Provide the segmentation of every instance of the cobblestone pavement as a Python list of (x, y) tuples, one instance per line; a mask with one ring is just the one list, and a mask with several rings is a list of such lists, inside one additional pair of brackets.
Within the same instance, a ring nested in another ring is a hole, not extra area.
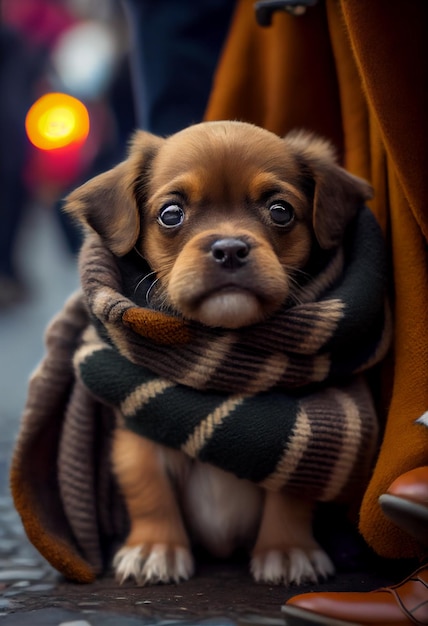
[[(113, 578), (106, 577), (87, 585), (70, 583), (58, 576), (27, 540), (10, 497), (3, 492), (0, 497), (0, 626), (128, 626), (149, 625), (170, 626), (174, 625), (225, 626), (287, 626), (281, 614), (281, 606), (297, 589), (254, 584), (244, 563), (206, 563), (201, 565), (193, 579), (179, 585), (160, 585), (142, 588), (129, 583), (120, 586)], [(378, 573), (342, 573), (337, 579), (325, 584), (325, 589), (352, 589), (369, 590), (394, 581), (385, 576), (381, 581)], [(303, 592), (312, 590), (309, 586), (298, 589)]]
[[(13, 506), (11, 498), (3, 489), (0, 496), (0, 626), (136, 626), (140, 625), (177, 626), (287, 626), (281, 614), (281, 606), (288, 598), (296, 593), (297, 589), (255, 584), (252, 580), (244, 563), (202, 563), (194, 578), (179, 585), (160, 585), (142, 588), (129, 583), (120, 586), (113, 578), (105, 577), (85, 586), (65, 581), (50, 567), (28, 541)], [(400, 579), (398, 575), (391, 581), (391, 572), (380, 579), (378, 573), (343, 573), (323, 587), (327, 590), (358, 589), (367, 591)], [(299, 588), (299, 592), (311, 591), (311, 586)]]
[(231, 626), (245, 622), (248, 615), (257, 613), (259, 623), (267, 624), (284, 623), (280, 615), (280, 608), (286, 594), (282, 588), (255, 585), (242, 564), (223, 565), (215, 564), (204, 564), (194, 579), (179, 585), (166, 585), (141, 588), (129, 583), (120, 586), (113, 578), (107, 577), (88, 585), (73, 584), (62, 579), (44, 560), (28, 541), (10, 497), (3, 489), (0, 498), (0, 626), (110, 626), (133, 626), (139, 624), (158, 624), (165, 626), (172, 624), (205, 624), (209, 626)]
[[(12, 448), (25, 398), (28, 376), (43, 354), (43, 332), (47, 323), (77, 285), (76, 265), (65, 254), (50, 215), (46, 212), (31, 214), (21, 245), (24, 272), (32, 290), (29, 303), (11, 311), (0, 312), (0, 596), (0, 626), (121, 626), (189, 624), (212, 626), (286, 625), (280, 611), (282, 603), (298, 590), (254, 584), (244, 563), (220, 564), (206, 563), (200, 566), (195, 577), (187, 583), (140, 588), (130, 584), (119, 585), (111, 578), (103, 578), (90, 585), (72, 584), (61, 579), (29, 543), (13, 506), (8, 487), (8, 467)], [(373, 572), (344, 573), (326, 585), (325, 589), (369, 590), (399, 580), (398, 576), (391, 580), (392, 573), (382, 576)], [(298, 591), (310, 591), (308, 586)]]
[(169, 585), (140, 588), (130, 583), (121, 586), (112, 578), (107, 577), (88, 585), (75, 584), (65, 581), (57, 575), (28, 542), (9, 496), (3, 494), (0, 498), (0, 518), (2, 522), (0, 533), (0, 625), (5, 626), (49, 626), (94, 626), (108, 624), (120, 626), (129, 626), (160, 623), (164, 626), (174, 622), (201, 623), (209, 619), (210, 626), (235, 623), (234, 618), (255, 612), (267, 616), (280, 618), (279, 610), (284, 598), (284, 591), (278, 588), (255, 586), (241, 565), (222, 566), (216, 565), (204, 565), (193, 580), (179, 585)]
[(81, 585), (67, 582), (55, 572), (28, 541), (3, 480), (0, 501), (0, 626), (110, 626), (136, 626), (140, 624), (160, 624), (164, 626), (175, 623), (205, 623), (209, 626), (232, 626), (249, 614), (255, 613), (265, 620), (275, 618), (280, 620), (280, 607), (286, 596), (282, 588), (255, 585), (242, 564), (221, 565), (215, 564), (203, 564), (194, 580), (178, 585), (162, 585), (144, 588), (137, 587), (131, 583), (120, 585), (111, 577), (106, 577), (88, 585)]

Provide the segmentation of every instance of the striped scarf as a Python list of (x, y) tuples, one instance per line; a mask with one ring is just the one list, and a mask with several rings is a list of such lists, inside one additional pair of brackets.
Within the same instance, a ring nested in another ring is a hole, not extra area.
[(361, 209), (342, 247), (300, 288), (298, 304), (289, 302), (267, 321), (241, 330), (211, 329), (141, 305), (128, 287), (130, 267), (135, 267), (133, 258), (117, 259), (104, 246), (96, 233), (87, 236), (80, 258), (82, 291), (72, 296), (51, 323), (46, 334), (46, 355), (32, 377), (11, 468), (12, 495), (30, 540), (53, 566), (68, 578), (87, 583), (107, 568), (111, 552), (125, 537), (128, 523), (126, 511), (110, 468), (111, 433), (115, 427), (115, 413), (119, 407), (127, 428), (273, 490), (285, 487), (318, 500), (353, 500), (362, 491), (375, 453), (378, 427), (372, 400), (361, 374), (381, 359), (387, 351), (390, 338), (390, 322), (384, 296), (386, 272), (381, 231), (368, 209)]
[(269, 488), (276, 489), (286, 486), (319, 500), (338, 498), (351, 481), (361, 482), (373, 457), (377, 428), (375, 414), (369, 393), (359, 374), (378, 361), (385, 353), (389, 340), (389, 325), (385, 320), (384, 289), (385, 272), (379, 228), (367, 208), (360, 213), (345, 246), (337, 250), (322, 270), (300, 288), (298, 305), (286, 302), (280, 310), (266, 321), (240, 330), (214, 329), (142, 307), (123, 295), (123, 282), (120, 267), (95, 234), (88, 238), (81, 257), (82, 286), (93, 320), (74, 359), (77, 375), (97, 398), (120, 411), (128, 428), (139, 434)]

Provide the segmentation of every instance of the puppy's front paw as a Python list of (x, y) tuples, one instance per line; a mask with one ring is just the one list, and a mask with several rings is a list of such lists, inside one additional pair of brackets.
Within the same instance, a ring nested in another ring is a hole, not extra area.
[(192, 556), (186, 547), (163, 544), (143, 545), (133, 546), (123, 546), (116, 554), (113, 561), (116, 577), (121, 583), (130, 578), (134, 578), (139, 585), (174, 582), (187, 579), (193, 575), (194, 565)]
[(285, 551), (278, 549), (258, 553), (253, 556), (251, 563), (251, 572), (254, 578), (258, 582), (264, 582), (272, 584), (301, 584), (305, 582), (317, 582), (320, 578), (325, 579), (334, 574), (335, 568), (327, 554), (321, 548), (307, 549), (294, 547)]

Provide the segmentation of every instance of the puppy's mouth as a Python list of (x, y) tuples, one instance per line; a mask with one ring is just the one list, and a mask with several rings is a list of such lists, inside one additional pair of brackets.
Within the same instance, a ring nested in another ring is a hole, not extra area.
[(234, 329), (256, 323), (266, 318), (269, 313), (278, 307), (280, 301), (267, 302), (263, 295), (255, 290), (230, 282), (205, 291), (190, 299), (186, 303), (184, 314), (188, 317), (209, 326)]
[(264, 317), (259, 299), (253, 292), (233, 285), (229, 285), (220, 289), (209, 292), (199, 299), (199, 303), (195, 308), (199, 321), (211, 326), (219, 326), (232, 329), (251, 324), (260, 320)]

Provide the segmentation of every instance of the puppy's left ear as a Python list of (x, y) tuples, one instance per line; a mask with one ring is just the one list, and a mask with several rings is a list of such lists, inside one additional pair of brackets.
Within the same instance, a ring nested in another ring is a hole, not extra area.
[(147, 132), (137, 131), (132, 139), (128, 158), (110, 170), (93, 178), (69, 194), (66, 198), (64, 210), (73, 216), (84, 225), (89, 227), (97, 232), (112, 252), (118, 256), (122, 256), (131, 250), (136, 243), (140, 232), (140, 217), (137, 199), (144, 195), (144, 181), (149, 176), (150, 164), (163, 140)]
[(319, 245), (324, 249), (332, 249), (340, 244), (347, 225), (355, 215), (358, 210), (365, 202), (373, 197), (373, 189), (367, 181), (351, 174), (337, 164), (335, 152), (331, 144), (327, 141), (310, 133), (300, 131), (290, 133), (285, 137), (285, 141), (297, 158), (304, 177), (312, 179), (314, 187), (313, 200), (313, 229)]

